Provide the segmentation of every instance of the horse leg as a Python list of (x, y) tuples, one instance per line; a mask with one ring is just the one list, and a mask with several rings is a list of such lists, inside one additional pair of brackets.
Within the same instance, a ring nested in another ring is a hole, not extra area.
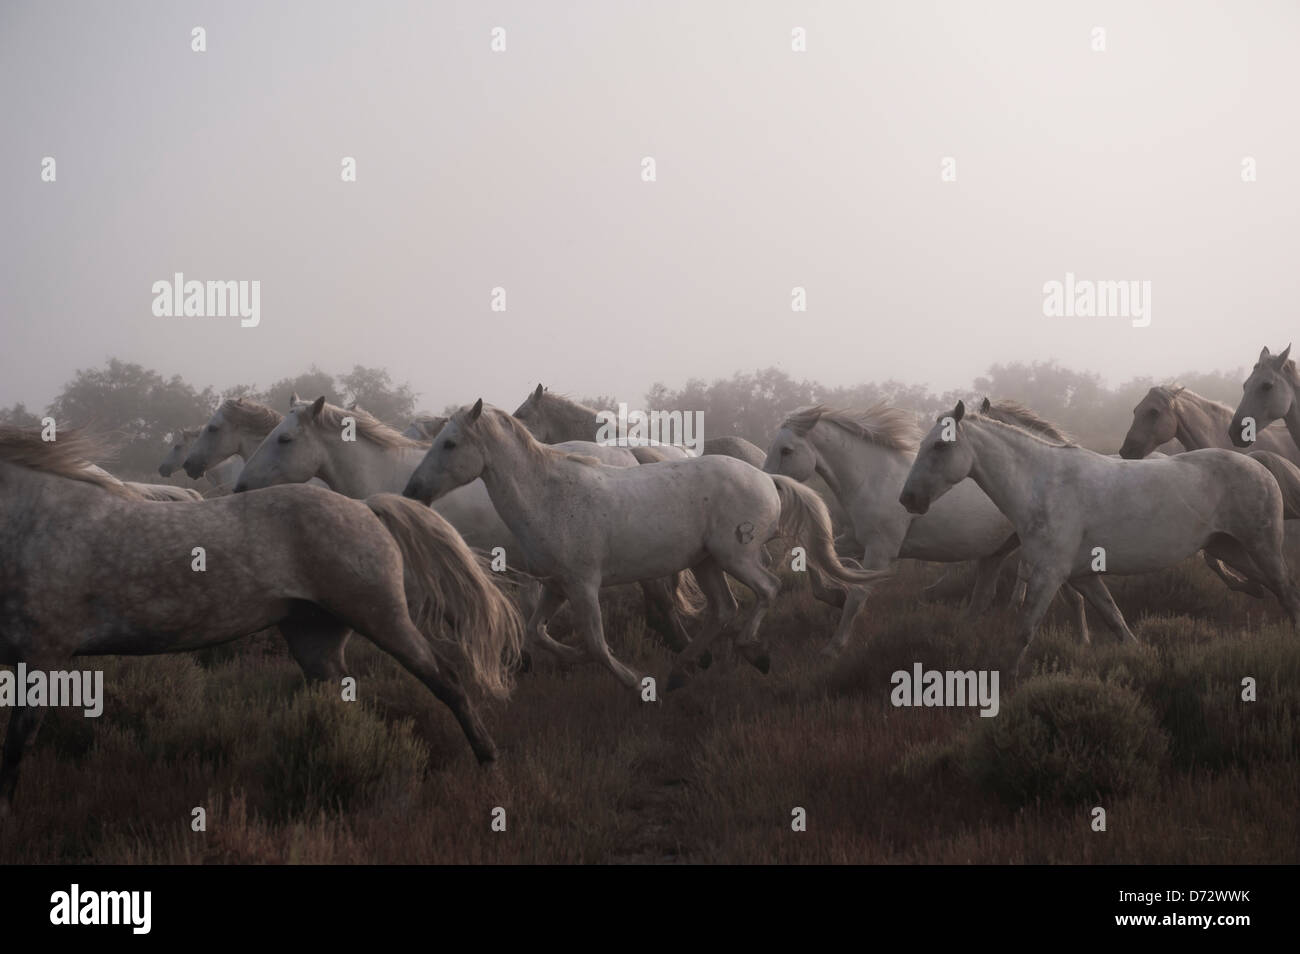
[(11, 714), (3, 746), (3, 757), (0, 761), (0, 820), (10, 814), (19, 773), (20, 763), (27, 752), (32, 747), (46, 711), (46, 706), (26, 706), (15, 709)]
[(1005, 558), (1004, 554), (995, 553), (976, 560), (976, 579), (969, 603), (969, 609), (974, 613), (986, 613), (995, 598), (999, 572)]
[(770, 654), (767, 646), (757, 638), (758, 627), (779, 593), (780, 579), (756, 562), (751, 567), (733, 567), (732, 574), (755, 593), (758, 600), (742, 624), (740, 634), (735, 643), (735, 647), (745, 659), (765, 675), (770, 671)]
[(1231, 568), (1221, 560), (1211, 555), (1208, 550), (1202, 550), (1201, 554), (1206, 564), (1224, 583), (1231, 590), (1244, 593), (1255, 598), (1262, 598), (1266, 592), (1263, 587), (1235, 568)]
[(690, 639), (672, 598), (672, 579), (656, 579), (658, 580), (641, 581), (640, 585), (645, 599), (646, 620), (648, 625), (662, 636), (664, 640), (674, 652), (679, 652), (689, 645)]
[(1070, 582), (1066, 582), (1060, 591), (1065, 601), (1073, 606), (1080, 635), (1081, 644), (1087, 645), (1091, 642), (1087, 619), (1084, 594)]
[(1065, 579), (1065, 573), (1049, 571), (1046, 567), (1036, 567), (1025, 560), (1022, 553), (1019, 569), (1020, 577), (1026, 588), (1026, 599), (1017, 623), (1017, 635), (1025, 643), (1017, 658), (1013, 672), (1017, 676), (1037, 629), (1053, 598)]
[[(0, 758), (0, 819), (10, 815), (22, 760), (32, 747), (47, 711), (47, 706), (24, 706), (14, 708), (11, 714), (3, 745), (3, 752)], [(6, 662), (14, 663), (25, 662), (30, 670), (55, 671), (66, 665), (67, 657), (43, 655), (37, 658), (9, 657)]]
[(401, 617), (382, 624), (357, 629), (380, 648), (394, 657), (452, 711), (480, 764), (495, 761), (497, 754), (496, 747), (464, 690), (451, 673), (443, 675), (433, 651), (425, 637), (410, 620), (403, 604)]
[(1090, 574), (1070, 580), (1066, 585), (1081, 593), (1111, 628), (1121, 642), (1129, 641), (1135, 644), (1139, 642), (1128, 626), (1122, 614), (1116, 605), (1104, 582), (1100, 576)]
[(809, 565), (807, 569), (814, 598), (835, 608), (843, 608), (846, 604), (848, 593), (843, 589), (827, 581), (816, 567)]
[(344, 651), (352, 631), (346, 624), (325, 613), (297, 612), (279, 623), (279, 627), (293, 657), (303, 671), (308, 682), (338, 682), (347, 675)]
[(604, 637), (599, 598), (599, 581), (592, 582), (576, 582), (565, 587), (574, 611), (577, 627), (583, 636), (588, 654), (592, 658), (604, 664), (628, 688), (640, 687), (641, 675), (614, 658)]
[(563, 604), (566, 598), (563, 592), (550, 583), (545, 583), (543, 587), (541, 596), (528, 622), (526, 629), (526, 638), (531, 642), (535, 642), (542, 648), (546, 649), (563, 662), (574, 664), (583, 661), (583, 655), (579, 649), (557, 642), (548, 634), (545, 623)]
[(1249, 566), (1254, 570), (1248, 577), (1260, 580), (1277, 598), (1287, 612), (1295, 628), (1300, 629), (1300, 597), (1288, 571), (1282, 551), (1282, 531), (1279, 524), (1271, 540), (1265, 538), (1265, 533), (1260, 533), (1250, 542), (1221, 533), (1205, 549), (1212, 549), (1215, 555), (1234, 568)]
[(665, 689), (671, 691), (685, 685), (689, 672), (707, 652), (712, 640), (731, 622), (737, 611), (737, 604), (719, 564), (710, 557), (692, 568), (697, 580), (708, 601), (704, 624), (690, 644), (677, 658), (671, 671)]
[[(856, 618), (869, 597), (872, 589), (871, 585), (850, 587), (846, 589), (845, 605), (831, 640), (822, 650), (823, 654), (832, 658), (837, 657), (847, 646), (852, 634)], [(882, 570), (888, 568), (894, 555), (898, 552), (896, 547), (889, 552), (890, 544), (866, 548), (860, 563), (854, 563), (858, 568), (870, 570)]]

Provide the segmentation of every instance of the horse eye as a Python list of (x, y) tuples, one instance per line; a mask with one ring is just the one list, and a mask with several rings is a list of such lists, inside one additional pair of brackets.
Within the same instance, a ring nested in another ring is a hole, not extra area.
[(292, 436), (288, 434), (281, 434), (278, 439), (278, 442), (283, 444), (288, 443), (292, 441)]
[(1147, 411), (1149, 416), (1156, 416), (1158, 412), (1157, 413), (1157, 409), (1152, 408)]
[(1266, 382), (1261, 386), (1261, 390), (1266, 391), (1270, 391), (1272, 388), (1272, 383)]
[(444, 443), (444, 449), (449, 450), (455, 449), (456, 445), (454, 441), (449, 440)]
[(211, 433), (215, 433), (219, 430), (218, 426), (213, 424), (214, 425), (208, 425), (207, 431)]
[(780, 450), (782, 455), (788, 455), (792, 453), (792, 448), (788, 447), (784, 447)]

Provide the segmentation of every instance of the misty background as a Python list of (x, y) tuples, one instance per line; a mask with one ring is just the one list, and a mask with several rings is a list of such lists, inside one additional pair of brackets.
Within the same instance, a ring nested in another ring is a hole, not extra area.
[[(406, 398), (371, 410), (387, 418), (483, 399), (512, 410), (538, 382), (575, 396), (705, 410), (706, 433), (738, 432), (766, 446), (773, 417), (813, 398), (856, 404), (883, 395), (923, 410), (947, 395), (1015, 397), (1111, 452), (1144, 385), (1174, 380), (1230, 403), (1261, 346), (1282, 348), (1293, 336), (1300, 125), (1294, 106), (1300, 9), (1291, 3), (783, 3), (773, 2), (357, 3), (6, 2), (0, 11), (0, 320), (0, 404), (9, 418), (44, 410), (127, 432), (128, 443), (159, 442), (174, 427), (199, 425), (222, 394), (272, 395), (282, 383), (316, 373), (317, 393), (349, 397), (347, 378)], [(1069, 272), (1083, 279), (1152, 282), (1152, 325), (1135, 329), (1127, 319), (1044, 318), (1042, 285)], [(260, 280), (262, 321), (153, 317), (151, 285), (178, 272), (193, 280)], [(340, 181), (342, 157), (356, 157), (357, 182)], [(808, 312), (791, 312), (793, 287), (807, 288)], [(791, 52), (792, 28), (807, 30), (807, 52)], [(942, 158), (956, 159), (957, 181), (940, 181)], [(491, 311), (492, 288), (506, 288), (508, 310)], [(57, 182), (41, 181), (43, 157), (56, 158)], [(644, 156), (656, 158), (657, 182), (641, 181)], [(190, 50), (194, 26), (206, 29), (206, 53)], [(1245, 156), (1256, 160), (1259, 181), (1241, 181)], [(506, 52), (491, 51), (493, 27), (506, 29)], [(1094, 27), (1105, 29), (1105, 52), (1094, 52)]]

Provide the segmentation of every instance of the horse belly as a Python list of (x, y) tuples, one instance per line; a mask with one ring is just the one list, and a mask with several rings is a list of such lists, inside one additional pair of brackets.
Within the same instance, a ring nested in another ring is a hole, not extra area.
[(1104, 572), (1119, 575), (1149, 572), (1164, 569), (1196, 554), (1210, 534), (1204, 526), (1194, 523), (1192, 525), (1155, 527), (1139, 525), (1129, 531), (1106, 534), (1090, 533), (1081, 544), (1075, 558), (1074, 569), (1076, 575), (1100, 572), (1100, 560), (1104, 558)]

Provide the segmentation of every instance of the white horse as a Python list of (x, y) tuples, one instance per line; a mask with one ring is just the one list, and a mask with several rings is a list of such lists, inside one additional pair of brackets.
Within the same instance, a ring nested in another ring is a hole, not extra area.
[(1282, 547), (1283, 503), (1278, 485), (1267, 469), (1250, 457), (1214, 448), (1151, 460), (1129, 461), (1103, 456), (1077, 446), (1054, 444), (1026, 431), (977, 414), (966, 417), (964, 402), (939, 420), (922, 441), (899, 498), (910, 513), (922, 514), (971, 479), (1011, 521), (1021, 541), (1020, 572), (1028, 588), (1018, 630), (1026, 645), (1017, 661), (1017, 671), (1051, 598), (1066, 581), (1079, 589), (1122, 639), (1136, 640), (1094, 568), (1100, 556), (1106, 573), (1129, 574), (1164, 569), (1205, 548), (1235, 564), (1245, 566), (1275, 594), (1295, 623), (1300, 619), (1300, 597), (1288, 573)]
[(654, 579), (692, 569), (709, 603), (706, 624), (675, 665), (667, 687), (674, 689), (738, 610), (724, 574), (732, 575), (756, 593), (757, 602), (744, 621), (735, 647), (762, 672), (770, 666), (767, 650), (757, 639), (758, 626), (779, 591), (779, 579), (763, 565), (763, 545), (778, 536), (806, 536), (810, 562), (842, 584), (860, 587), (887, 574), (845, 568), (834, 554), (826, 509), (816, 494), (787, 478), (765, 474), (738, 460), (717, 456), (615, 469), (537, 442), (516, 418), (480, 402), (459, 412), (443, 428), (408, 484), (404, 495), (427, 502), (480, 477), (503, 519), (512, 529), (531, 562), (546, 579), (543, 598), (528, 624), (528, 631), (545, 643), (545, 620), (567, 600), (572, 606), (590, 656), (606, 665), (625, 686), (639, 686), (642, 676), (612, 657), (604, 637), (598, 594), (603, 585)]
[[(958, 488), (928, 515), (916, 517), (898, 506), (898, 497), (912, 463), (920, 433), (913, 413), (882, 404), (863, 411), (838, 410), (819, 405), (796, 410), (785, 419), (773, 440), (763, 469), (802, 481), (817, 473), (825, 481), (853, 522), (854, 534), (864, 545), (860, 563), (869, 570), (884, 570), (898, 557), (940, 562), (978, 561), (977, 580), (970, 604), (977, 612), (987, 609), (993, 599), (1000, 562), (1014, 547), (1014, 527), (981, 490), (971, 483)], [(827, 653), (839, 653), (848, 643), (855, 619), (869, 593), (861, 588), (849, 596)]]
[(1288, 358), (1292, 346), (1288, 345), (1278, 356), (1271, 355), (1267, 347), (1263, 348), (1252, 372), (1243, 385), (1243, 396), (1229, 424), (1228, 435), (1234, 446), (1244, 448), (1261, 441), (1271, 423), (1278, 420), (1283, 420), (1294, 445), (1300, 448), (1300, 403), (1297, 399), (1297, 393), (1300, 389), (1300, 375), (1294, 361)]
[[(1233, 409), (1180, 386), (1172, 385), (1152, 387), (1133, 410), (1133, 421), (1118, 452), (1124, 459), (1139, 459), (1147, 456), (1158, 447), (1175, 439), (1187, 450), (1210, 448), (1238, 449), (1230, 435)], [(1265, 426), (1270, 422), (1268, 418), (1257, 424), (1256, 442), (1243, 444), (1241, 450), (1253, 448), (1278, 454), (1294, 463), (1300, 463), (1300, 450), (1281, 426)]]
[[(186, 428), (174, 433), (168, 452), (160, 463), (158, 469), (161, 476), (168, 477), (181, 468), (193, 444), (202, 432), (202, 428)], [(206, 467), (204, 477), (215, 494), (230, 493), (244, 462), (243, 458), (236, 454), (213, 466)]]
[[(322, 396), (312, 403), (298, 401), (249, 458), (234, 489), (236, 493), (286, 483), (300, 483), (315, 477), (337, 492), (360, 500), (380, 492), (401, 492), (431, 445), (405, 436), (359, 409), (346, 410), (327, 404)], [(475, 480), (442, 496), (431, 505), (473, 547), (491, 552), (499, 546), (505, 553), (507, 565), (535, 576), (537, 570), (507, 524), (502, 520), (482, 480)], [(694, 614), (688, 583), (680, 579), (642, 582), (649, 624), (663, 635), (672, 647), (680, 650), (690, 641), (681, 617)], [(564, 452), (587, 455), (613, 467), (635, 467), (639, 462), (629, 449), (574, 440), (557, 446)]]

